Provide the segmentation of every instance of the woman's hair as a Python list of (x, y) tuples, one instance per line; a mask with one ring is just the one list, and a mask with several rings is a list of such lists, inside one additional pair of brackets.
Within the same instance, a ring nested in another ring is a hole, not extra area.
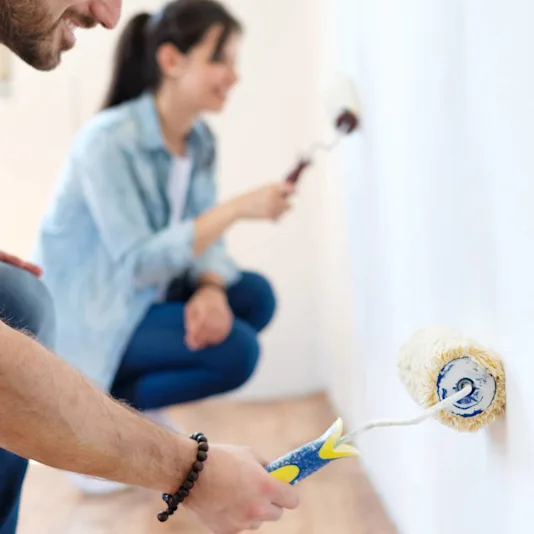
[(186, 54), (203, 39), (208, 30), (217, 24), (223, 28), (212, 58), (213, 62), (220, 61), (227, 40), (233, 33), (241, 31), (241, 25), (221, 4), (214, 0), (176, 0), (167, 4), (158, 12), (153, 15), (144, 13), (134, 16), (127, 24), (121, 35), (115, 52), (114, 65), (110, 85), (102, 109), (109, 108), (140, 96), (145, 90), (155, 90), (160, 82), (161, 74), (157, 60), (157, 50), (162, 44), (169, 43), (173, 45), (181, 52)]

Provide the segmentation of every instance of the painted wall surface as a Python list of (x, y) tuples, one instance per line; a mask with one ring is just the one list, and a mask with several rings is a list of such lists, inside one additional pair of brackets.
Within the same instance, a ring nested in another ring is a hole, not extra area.
[[(338, 0), (328, 4), (325, 38), (336, 67), (351, 75), (358, 84), (363, 106), (363, 126), (358, 138), (337, 159), (333, 178), (344, 181), (351, 255), (351, 276), (355, 309), (352, 323), (356, 347), (349, 372), (334, 378), (333, 384), (348, 383), (343, 397), (353, 399), (341, 407), (352, 424), (366, 418), (406, 416), (417, 410), (395, 373), (399, 346), (419, 327), (438, 322), (455, 328), (500, 352), (506, 363), (508, 402), (506, 419), (475, 435), (459, 434), (432, 421), (416, 428), (377, 430), (361, 440), (363, 459), (401, 534), (489, 533), (522, 532), (532, 523), (534, 491), (533, 428), (534, 392), (530, 384), (534, 371), (533, 349), (534, 305), (534, 152), (531, 147), (534, 118), (534, 69), (532, 65), (534, 4), (525, 0), (505, 4), (493, 0), (439, 1)], [(355, 387), (363, 382), (363, 393)]]

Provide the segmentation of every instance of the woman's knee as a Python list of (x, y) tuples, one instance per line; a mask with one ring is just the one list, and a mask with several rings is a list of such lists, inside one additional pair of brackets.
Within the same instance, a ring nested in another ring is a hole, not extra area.
[(221, 351), (219, 362), (222, 381), (225, 383), (225, 389), (228, 390), (236, 389), (246, 383), (254, 373), (258, 363), (260, 355), (260, 347), (256, 332), (247, 324), (241, 321), (236, 319), (230, 334), (220, 347)]
[(44, 284), (32, 274), (24, 270), (5, 263), (0, 263), (0, 319), (13, 328), (26, 331), (37, 337), (42, 343), (50, 347), (53, 343), (54, 331), (54, 310), (51, 296)]
[(239, 283), (239, 289), (244, 293), (249, 304), (250, 323), (259, 331), (266, 327), (271, 321), (275, 313), (277, 304), (275, 292), (271, 283), (265, 276), (256, 272), (244, 271), (241, 279)]

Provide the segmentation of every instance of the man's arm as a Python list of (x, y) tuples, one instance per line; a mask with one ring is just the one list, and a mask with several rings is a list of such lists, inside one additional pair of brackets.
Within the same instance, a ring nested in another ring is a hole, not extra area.
[(172, 493), (186, 477), (195, 457), (196, 445), (187, 438), (167, 432), (100, 392), (83, 377), (55, 355), (30, 338), (0, 322), (0, 446), (19, 455), (56, 468), (87, 474)]
[[(175, 493), (187, 476), (196, 457), (197, 447), (194, 441), (160, 428), (102, 393), (60, 359), (30, 338), (10, 328), (0, 321), (0, 446), (23, 457), (34, 459), (46, 465), (170, 493)], [(257, 527), (264, 521), (277, 521), (285, 508), (295, 508), (298, 504), (298, 495), (295, 488), (270, 476), (254, 453), (243, 447), (225, 447), (210, 444), (209, 455), (199, 480), (184, 503), (215, 534), (236, 533)]]

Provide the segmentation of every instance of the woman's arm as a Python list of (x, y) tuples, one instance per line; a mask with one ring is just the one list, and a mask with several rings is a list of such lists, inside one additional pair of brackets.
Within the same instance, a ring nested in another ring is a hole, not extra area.
[(239, 220), (243, 215), (241, 207), (238, 198), (213, 207), (198, 217), (195, 221), (194, 256), (197, 257), (203, 254), (206, 250), (209, 247), (222, 237), (222, 236), (229, 228), (233, 224)]
[(78, 148), (73, 157), (73, 164), (68, 168), (79, 177), (85, 199), (97, 228), (99, 236), (111, 258), (117, 265), (125, 267), (135, 278), (135, 285), (140, 288), (166, 283), (190, 266), (195, 259), (201, 257), (242, 215), (239, 204), (233, 201), (217, 206), (211, 205), (203, 206), (204, 212), (194, 219), (180, 221), (158, 231), (154, 230), (147, 216), (145, 203), (136, 185), (129, 159), (111, 135), (102, 135), (85, 143), (83, 149)]
[(140, 288), (166, 283), (190, 266), (194, 259), (198, 258), (220, 239), (232, 224), (241, 219), (276, 219), (289, 207), (287, 196), (293, 192), (293, 186), (285, 183), (270, 185), (240, 196), (220, 205), (208, 207), (196, 219), (182, 221), (155, 232), (147, 219), (146, 208), (133, 179), (129, 161), (121, 148), (111, 136), (102, 134), (77, 153), (84, 153), (83, 158), (73, 158), (72, 172), (79, 173), (84, 195), (103, 242), (110, 256), (115, 262), (130, 266), (133, 270), (136, 286)]

